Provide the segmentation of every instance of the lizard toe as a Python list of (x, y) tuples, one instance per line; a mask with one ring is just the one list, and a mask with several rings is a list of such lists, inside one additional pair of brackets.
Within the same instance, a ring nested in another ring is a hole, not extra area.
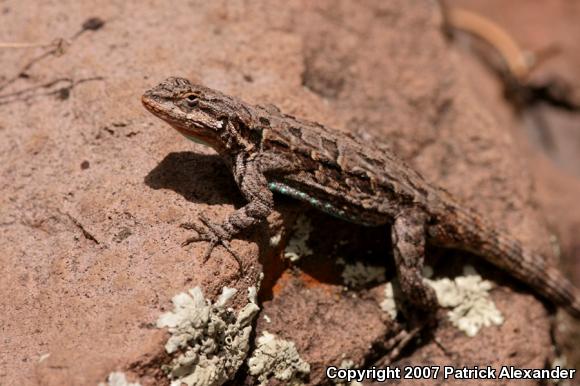
[(184, 247), (190, 244), (197, 242), (210, 242), (214, 240), (214, 238), (208, 235), (197, 235), (199, 236), (190, 237), (181, 243), (181, 246)]
[(204, 241), (209, 243), (208, 247), (201, 258), (204, 263), (211, 257), (211, 254), (215, 248), (219, 245), (223, 246), (226, 250), (237, 262), (241, 271), (243, 271), (242, 258), (230, 247), (228, 234), (220, 224), (215, 223), (202, 214), (199, 218), (199, 220), (204, 226), (194, 223), (184, 223), (179, 226), (185, 229), (194, 230), (197, 234), (197, 236), (190, 237), (183, 242), (181, 246), (186, 246), (192, 243)]

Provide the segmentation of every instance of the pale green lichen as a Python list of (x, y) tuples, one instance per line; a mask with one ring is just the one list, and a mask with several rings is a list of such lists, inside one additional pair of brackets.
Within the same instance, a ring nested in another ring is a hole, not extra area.
[[(344, 379), (338, 378), (332, 380), (332, 382), (338, 386), (363, 386), (363, 384), (357, 381), (354, 381), (348, 382)], [(352, 369), (356, 368), (354, 361), (353, 361), (349, 359), (344, 359), (339, 366), (340, 369)]]
[[(567, 359), (565, 355), (561, 354), (562, 355), (557, 356), (556, 355), (550, 364), (550, 368), (552, 369), (565, 368), (569, 367)], [(553, 378), (549, 380), (549, 383), (560, 386), (571, 386), (572, 384), (570, 380), (566, 380), (562, 379)], [(553, 350), (555, 350), (555, 346), (552, 346)]]
[(284, 382), (285, 385), (296, 386), (304, 385), (303, 378), (310, 373), (310, 365), (301, 359), (298, 353), (294, 343), (277, 337), (274, 335), (264, 331), (262, 336), (257, 339), (257, 346), (248, 362), (249, 372), (251, 375), (256, 376), (261, 386), (266, 385), (271, 377)]
[(349, 359), (343, 359), (339, 367), (339, 368), (346, 369), (351, 369), (355, 367), (355, 364), (353, 360)]
[(238, 290), (225, 287), (217, 301), (213, 304), (204, 298), (202, 291), (198, 286), (185, 293), (180, 293), (172, 299), (174, 310), (161, 315), (157, 322), (157, 328), (167, 328), (171, 335), (165, 346), (167, 353), (177, 355), (166, 368), (172, 386), (179, 386), (183, 384), (190, 386), (217, 386), (222, 384), (233, 377), (247, 355), (251, 330), (251, 324), (260, 309), (256, 304), (256, 288), (249, 288), (249, 303), (235, 315), (234, 310), (225, 306)]
[(567, 367), (568, 363), (566, 355), (560, 354), (562, 355), (556, 356), (555, 356), (551, 363), (551, 368), (553, 369), (559, 367), (563, 368)]
[(282, 234), (281, 233), (277, 233), (270, 238), (269, 242), (271, 247), (277, 247), (279, 244), (282, 238)]
[(301, 257), (311, 255), (313, 251), (306, 244), (312, 231), (312, 226), (309, 218), (303, 215), (299, 215), (293, 228), (293, 234), (285, 248), (283, 256), (293, 262), (298, 261)]
[(452, 280), (445, 278), (433, 280), (431, 279), (425, 279), (435, 290), (439, 304), (444, 307), (452, 309), (448, 312), (448, 317), (452, 324), (471, 337), (475, 336), (482, 327), (488, 327), (492, 325), (502, 325), (504, 318), (489, 297), (489, 291), (494, 286), (491, 282), (483, 279), (472, 267), (464, 267), (464, 276), (459, 276)]
[(366, 265), (359, 261), (354, 264), (348, 264), (341, 258), (337, 259), (337, 263), (344, 266), (344, 268), (341, 274), (344, 283), (351, 288), (360, 288), (371, 283), (377, 283), (384, 282), (386, 278), (386, 271), (385, 267), (379, 266)]
[(380, 305), (382, 310), (388, 313), (389, 316), (394, 320), (397, 316), (397, 309), (395, 299), (393, 286), (391, 282), (385, 283), (384, 292), (384, 298)]
[(122, 372), (112, 372), (108, 375), (107, 379), (107, 383), (102, 383), (104, 382), (99, 383), (98, 386), (141, 386), (141, 384), (137, 382), (135, 383), (128, 382), (124, 373)]
[[(482, 327), (488, 327), (492, 325), (502, 325), (504, 318), (489, 297), (489, 291), (494, 286), (491, 282), (483, 279), (471, 266), (465, 266), (463, 275), (452, 280), (448, 278), (434, 279), (423, 279), (435, 290), (438, 302), (443, 307), (451, 309), (447, 315), (452, 324), (470, 337), (475, 336)], [(392, 283), (387, 283), (384, 288), (384, 299), (380, 305), (383, 311), (387, 312), (392, 319), (396, 318), (397, 312), (395, 297)], [(425, 266), (423, 272), (424, 276), (431, 277), (433, 273), (431, 267)]]

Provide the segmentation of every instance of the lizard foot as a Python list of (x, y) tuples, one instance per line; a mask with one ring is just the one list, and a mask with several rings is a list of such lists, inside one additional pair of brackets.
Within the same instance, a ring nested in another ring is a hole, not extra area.
[(396, 335), (384, 343), (385, 348), (390, 351), (389, 354), (377, 361), (374, 365), (384, 367), (389, 365), (399, 356), (401, 352), (421, 331), (421, 327), (416, 327), (409, 331), (401, 328)]
[(198, 235), (187, 239), (182, 243), (182, 246), (186, 246), (192, 243), (202, 241), (209, 242), (208, 247), (203, 255), (202, 259), (204, 263), (209, 259), (214, 248), (220, 245), (226, 249), (230, 255), (232, 255), (237, 262), (242, 271), (242, 264), (241, 259), (236, 252), (231, 249), (229, 242), (230, 237), (229, 235), (220, 224), (217, 224), (208, 219), (203, 214), (198, 218), (204, 226), (194, 223), (184, 223), (179, 226), (182, 228), (195, 231)]

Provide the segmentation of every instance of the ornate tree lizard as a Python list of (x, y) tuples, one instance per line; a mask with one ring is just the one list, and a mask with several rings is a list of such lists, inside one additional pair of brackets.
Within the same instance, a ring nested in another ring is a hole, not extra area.
[(421, 275), (426, 243), (465, 250), (482, 257), (528, 285), (549, 301), (564, 308), (576, 318), (580, 318), (580, 298), (576, 289), (555, 267), (547, 266), (543, 257), (527, 249), (514, 238), (494, 227), (473, 210), (459, 205), (448, 193), (426, 182), (423, 177), (391, 153), (361, 142), (356, 138), (316, 123), (286, 115), (276, 109), (250, 105), (232, 97), (181, 78), (171, 77), (145, 93), (141, 100), (148, 110), (168, 123), (189, 139), (207, 144), (217, 151), (231, 170), (238, 186), (248, 203), (234, 212), (221, 224), (216, 224), (201, 216), (204, 227), (192, 225), (199, 235), (186, 241), (210, 241), (205, 257), (209, 257), (213, 248), (220, 244), (236, 257), (227, 242), (242, 230), (264, 220), (273, 209), (273, 191), (294, 197), (335, 216), (361, 225), (376, 226), (391, 224), (395, 260), (400, 287), (407, 301), (419, 309), (429, 311), (436, 309), (437, 303), (433, 289), (425, 284)]

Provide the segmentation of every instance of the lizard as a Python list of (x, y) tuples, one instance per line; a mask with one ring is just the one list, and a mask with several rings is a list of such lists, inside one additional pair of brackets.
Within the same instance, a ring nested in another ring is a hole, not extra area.
[(394, 153), (375, 144), (364, 142), (353, 135), (329, 128), (319, 123), (284, 114), (275, 106), (252, 105), (236, 98), (179, 77), (171, 77), (142, 94), (142, 103), (147, 110), (166, 122), (187, 138), (214, 148), (230, 170), (247, 204), (233, 212), (220, 225), (200, 215), (202, 225), (190, 224), (184, 226), (196, 231), (197, 235), (186, 240), (184, 244), (200, 241), (210, 242), (202, 259), (207, 260), (216, 246), (223, 246), (241, 263), (229, 243), (240, 231), (264, 221), (274, 208), (274, 192), (293, 197), (341, 219), (365, 226), (390, 226), (397, 279), (401, 293), (411, 307), (430, 313), (437, 311), (438, 305), (434, 290), (423, 280), (422, 273), (426, 245), (465, 250), (498, 267), (533, 289), (537, 295), (564, 309), (575, 318), (580, 318), (580, 294), (557, 268), (548, 264), (543, 256), (525, 247), (515, 238), (472, 209), (460, 204), (451, 194), (429, 182)]

